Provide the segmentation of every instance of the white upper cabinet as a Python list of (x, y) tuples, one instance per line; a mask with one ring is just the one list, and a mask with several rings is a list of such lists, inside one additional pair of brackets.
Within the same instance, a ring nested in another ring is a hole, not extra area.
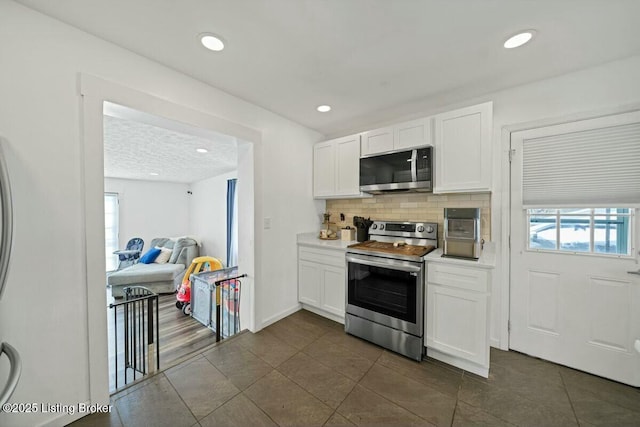
[(335, 145), (331, 140), (326, 142), (319, 143), (314, 146), (314, 159), (313, 157), (314, 168), (313, 172), (314, 176), (313, 185), (314, 183), (314, 197), (329, 196), (334, 195), (336, 178), (335, 173), (336, 166), (335, 165), (336, 152)]
[(359, 186), (359, 168), (360, 146), (360, 139), (357, 135), (351, 137), (343, 138), (336, 140), (335, 144), (336, 158), (336, 178), (335, 195), (352, 195), (360, 193)]
[(392, 127), (387, 127), (385, 128), (381, 128), (365, 132), (362, 134), (361, 153), (362, 156), (378, 153), (390, 151), (394, 150), (394, 132)]
[(434, 193), (477, 192), (491, 191), (491, 149), (492, 127), (492, 101), (478, 105), (460, 109), (435, 116), (435, 168)]
[(398, 150), (416, 148), (414, 147), (432, 145), (431, 117), (401, 123), (393, 126), (367, 131), (362, 134), (362, 142), (361, 155), (364, 156)]
[(408, 149), (421, 146), (432, 145), (432, 121), (431, 117), (428, 117), (399, 124), (394, 126), (394, 149)]
[(360, 135), (358, 134), (318, 143), (314, 147), (313, 175), (314, 179), (314, 198), (361, 197), (365, 196), (359, 190)]

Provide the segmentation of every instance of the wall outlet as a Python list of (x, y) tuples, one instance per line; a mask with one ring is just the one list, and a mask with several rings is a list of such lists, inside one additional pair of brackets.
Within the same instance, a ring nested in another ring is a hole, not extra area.
[(270, 229), (271, 229), (271, 219), (270, 217), (267, 217), (263, 218), (263, 227), (265, 230)]

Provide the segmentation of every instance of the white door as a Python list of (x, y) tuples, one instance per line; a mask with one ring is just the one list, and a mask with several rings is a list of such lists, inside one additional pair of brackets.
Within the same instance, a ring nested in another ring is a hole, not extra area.
[[(523, 203), (523, 157), (532, 156), (525, 149), (542, 138), (560, 134), (578, 136), (582, 130), (612, 125), (611, 121), (600, 122), (597, 119), (513, 133), (511, 137), (512, 158), (511, 167), (511, 209), (510, 348), (528, 354), (635, 386), (640, 386), (640, 355), (634, 348), (635, 341), (640, 339), (640, 276), (627, 273), (638, 270), (638, 216), (631, 207), (610, 206), (608, 210), (604, 206), (571, 208), (558, 205), (525, 209)], [(567, 153), (574, 164), (582, 162), (581, 151)], [(528, 189), (529, 175), (525, 175), (525, 193)]]

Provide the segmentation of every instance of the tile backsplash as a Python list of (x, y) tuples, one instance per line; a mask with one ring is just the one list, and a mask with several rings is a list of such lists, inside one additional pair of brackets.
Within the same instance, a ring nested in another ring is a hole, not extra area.
[[(490, 199), (491, 195), (487, 193), (477, 194), (452, 194), (436, 195), (428, 193), (407, 193), (403, 194), (389, 194), (376, 196), (369, 198), (326, 200), (326, 211), (331, 212), (331, 222), (335, 222), (338, 227), (353, 225), (353, 216), (369, 217), (373, 220), (389, 220), (438, 222), (438, 246), (442, 247), (444, 215), (444, 208), (464, 207), (481, 209), (481, 238), (487, 242), (491, 241)], [(345, 221), (340, 222), (340, 213), (345, 214)]]

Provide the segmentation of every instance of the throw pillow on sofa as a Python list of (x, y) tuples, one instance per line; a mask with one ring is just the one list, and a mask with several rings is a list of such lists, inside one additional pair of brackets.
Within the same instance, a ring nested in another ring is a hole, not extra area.
[(148, 251), (140, 258), (139, 262), (145, 264), (152, 264), (161, 252), (161, 250), (157, 248), (154, 247)]
[(154, 264), (155, 263), (160, 264), (166, 264), (169, 260), (172, 254), (173, 250), (169, 249), (168, 250), (166, 247), (156, 248), (161, 250), (160, 254), (155, 258)]

